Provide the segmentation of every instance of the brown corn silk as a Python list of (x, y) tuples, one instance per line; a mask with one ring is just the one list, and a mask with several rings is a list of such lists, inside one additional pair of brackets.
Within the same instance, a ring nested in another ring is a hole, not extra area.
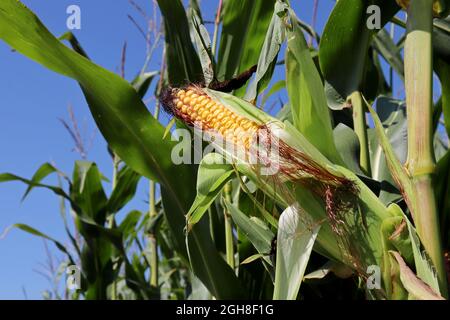
[[(270, 165), (272, 161), (277, 161), (278, 174), (267, 176), (265, 180), (275, 185), (277, 192), (282, 192), (291, 204), (296, 201), (292, 191), (285, 187), (284, 182), (290, 181), (294, 187), (298, 182), (310, 190), (322, 201), (331, 227), (335, 234), (342, 250), (341, 254), (348, 260), (357, 271), (362, 271), (363, 267), (359, 262), (357, 249), (352, 245), (352, 240), (347, 237), (350, 233), (345, 224), (345, 214), (357, 211), (357, 188), (354, 182), (342, 176), (338, 176), (330, 172), (305, 153), (291, 146), (272, 134), (270, 124), (257, 122), (238, 114), (220, 102), (213, 99), (198, 85), (189, 85), (182, 88), (166, 88), (161, 94), (161, 102), (165, 110), (190, 126), (198, 128), (204, 132), (219, 136), (224, 140), (244, 149), (246, 155), (251, 154), (257, 158), (259, 162), (266, 166)], [(269, 152), (260, 152), (262, 151), (275, 148), (279, 152), (276, 160), (271, 159)], [(307, 219), (306, 223), (312, 230), (311, 219)], [(247, 160), (248, 157), (239, 160)]]

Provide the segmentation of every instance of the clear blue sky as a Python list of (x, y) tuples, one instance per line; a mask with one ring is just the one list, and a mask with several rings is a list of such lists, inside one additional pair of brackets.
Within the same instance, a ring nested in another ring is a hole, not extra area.
[[(85, 123), (90, 135), (95, 127), (83, 96), (76, 82), (47, 70), (17, 53), (12, 52), (8, 46), (0, 41), (0, 92), (0, 172), (10, 172), (29, 178), (42, 163), (52, 161), (63, 171), (70, 174), (75, 160), (79, 159), (79, 154), (72, 152), (73, 142), (57, 118), (68, 119), (67, 106), (71, 104), (80, 123)], [(126, 0), (48, 0), (44, 1), (23, 0), (56, 36), (66, 32), (66, 8), (72, 4), (80, 5), (82, 13), (82, 29), (75, 32), (86, 51), (95, 62), (112, 71), (118, 72), (123, 42), (127, 41), (126, 77), (129, 81), (140, 69), (145, 58), (145, 42), (126, 14), (132, 14), (142, 25), (144, 20)], [(46, 279), (33, 270), (42, 268), (40, 264), (45, 263), (46, 257), (42, 240), (15, 229), (4, 239), (0, 240), (0, 299), (25, 299), (24, 289), (28, 298), (39, 299), (43, 290), (51, 287)], [(35, 189), (24, 203), (19, 202), (26, 187), (19, 183), (0, 184), (0, 233), (8, 226), (17, 222), (26, 223), (66, 243), (66, 239), (59, 213), (59, 201), (52, 193)], [(107, 176), (111, 176), (112, 167), (103, 136), (97, 131), (87, 159), (97, 162), (101, 171)], [(290, 0), (300, 19), (311, 22), (313, 0)], [(147, 183), (142, 180), (136, 198), (126, 209), (146, 209)], [(320, 0), (317, 28), (320, 32), (334, 3), (333, 0)], [(218, 0), (202, 0), (202, 6), (205, 20), (213, 20)], [(152, 15), (152, 0), (134, 0)], [(157, 50), (149, 70), (158, 70), (161, 52)], [(284, 68), (278, 67), (275, 78), (284, 78)], [(63, 256), (49, 243), (52, 254), (59, 258)], [(48, 178), (47, 183), (56, 183), (56, 179)]]

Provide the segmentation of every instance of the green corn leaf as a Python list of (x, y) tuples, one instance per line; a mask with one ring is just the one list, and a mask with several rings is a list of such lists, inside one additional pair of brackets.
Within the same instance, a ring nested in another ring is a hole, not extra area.
[(62, 188), (57, 187), (43, 184), (34, 182), (32, 181), (10, 173), (3, 173), (1, 174), (0, 175), (0, 183), (5, 182), (15, 181), (19, 181), (24, 183), (28, 185), (29, 187), (33, 188), (37, 187), (46, 189), (50, 190), (57, 195), (62, 196), (63, 198), (71, 201), (70, 197), (66, 194)]
[[(34, 14), (21, 3), (14, 0), (0, 1), (0, 38), (21, 53), (54, 71), (73, 78), (79, 82), (98, 127), (112, 148), (125, 163), (138, 173), (154, 181), (161, 183), (161, 193), (168, 224), (178, 251), (182, 257), (187, 258), (185, 239), (183, 231), (185, 224), (185, 215), (195, 196), (193, 169), (186, 165), (175, 166), (171, 158), (171, 151), (175, 143), (162, 139), (165, 130), (148, 111), (133, 87), (120, 77), (96, 65), (61, 43), (50, 33)], [(179, 1), (164, 1), (159, 1), (166, 23), (167, 62), (172, 83), (183, 83), (187, 80), (195, 81), (202, 74), (201, 67), (189, 37), (188, 26), (183, 7)], [(213, 246), (208, 231), (209, 226), (203, 225), (194, 228), (188, 237), (195, 237), (189, 246), (191, 261), (198, 258), (194, 271), (218, 298), (237, 297), (245, 293), (238, 285), (232, 285), (238, 281), (218, 252)], [(223, 278), (212, 276), (216, 273), (229, 275)], [(204, 256), (208, 256), (209, 265), (205, 262)]]
[(390, 254), (395, 258), (398, 263), (400, 267), (400, 277), (403, 284), (407, 291), (412, 295), (414, 299), (425, 300), (445, 300), (444, 298), (435, 292), (424, 282), (417, 277), (414, 273), (406, 264), (399, 253), (395, 251), (390, 251)]
[[(380, 96), (376, 102), (376, 111), (384, 129), (384, 132), (394, 152), (400, 163), (405, 163), (407, 155), (407, 132), (406, 109), (404, 101), (396, 100), (388, 97)], [(375, 128), (371, 128), (368, 132), (369, 140), (369, 147), (371, 151), (371, 157), (372, 175), (373, 179), (381, 181), (383, 189), (380, 194), (380, 200), (387, 204), (401, 199), (401, 193), (394, 187), (396, 183), (392, 176), (381, 144)]]
[(265, 89), (272, 76), (281, 46), (285, 39), (285, 30), (284, 21), (288, 5), (278, 0), (275, 4), (275, 6), (271, 21), (265, 37), (264, 43), (259, 56), (257, 69), (254, 81), (252, 81), (248, 87), (248, 90), (244, 98), (249, 101), (255, 101), (255, 100), (260, 92)]
[(315, 240), (320, 229), (320, 225), (311, 230), (306, 227), (301, 220), (299, 213), (295, 207), (288, 207), (282, 214), (280, 218), (277, 239), (277, 247), (274, 292), (273, 298), (276, 300), (296, 300), (304, 274)]
[[(132, 167), (138, 172), (157, 181), (167, 180), (169, 178), (164, 176), (164, 167), (171, 167), (170, 155), (171, 143), (162, 143), (161, 139), (164, 129), (147, 110), (131, 86), (118, 76), (96, 65), (64, 46), (55, 38), (49, 32), (31, 12), (19, 2), (9, 0), (1, 2), (0, 25), (0, 37), (18, 51), (54, 71), (71, 77), (79, 81), (88, 101), (97, 124), (111, 146), (125, 162), (132, 163)], [(150, 149), (159, 150), (159, 153), (151, 153)], [(177, 169), (183, 172), (183, 166)], [(22, 37), (16, 35), (23, 35), (27, 40)]]
[(256, 217), (250, 218), (236, 207), (236, 206), (225, 200), (226, 206), (231, 215), (234, 222), (243, 234), (247, 235), (246, 236), (256, 249), (265, 261), (270, 265), (272, 265), (272, 263), (268, 256), (271, 251), (271, 245), (274, 235), (270, 229), (260, 220), (256, 220), (255, 221)]
[(100, 225), (104, 225), (107, 217), (107, 198), (103, 188), (101, 178), (102, 176), (97, 167), (94, 163), (85, 161), (77, 161), (74, 168), (72, 182), (73, 180), (73, 185), (71, 189), (70, 196), (80, 209), (80, 213), (82, 213), (83, 217), (88, 217)]
[(359, 140), (355, 132), (350, 128), (343, 123), (339, 123), (333, 131), (334, 139), (337, 149), (346, 165), (347, 168), (358, 174), (364, 174), (361, 170), (359, 160), (360, 156), (360, 147)]
[(203, 82), (203, 77), (202, 68), (197, 54), (192, 43), (189, 32), (189, 26), (185, 10), (180, 0), (158, 0), (158, 4), (164, 19), (166, 50), (167, 63), (169, 80), (170, 84), (176, 86), (180, 86), (188, 81), (195, 82)]
[(334, 142), (330, 116), (324, 91), (322, 82), (313, 60), (302, 31), (297, 22), (298, 20), (294, 13), (290, 8), (289, 13), (290, 26), (286, 28), (287, 32), (288, 46), (286, 55), (287, 85), (294, 125), (320, 152), (333, 162), (337, 164), (343, 164)]
[[(401, 216), (396, 216), (384, 220), (381, 226), (382, 242), (383, 240), (384, 257), (382, 270), (382, 274), (384, 283), (384, 290), (387, 299), (394, 300), (403, 300), (408, 298), (408, 293), (405, 289), (401, 280), (400, 273), (400, 268), (397, 261), (395, 259), (389, 252), (396, 249), (391, 239), (392, 236), (398, 237), (396, 234), (399, 227), (403, 228), (402, 221), (403, 220)], [(409, 242), (409, 251), (411, 251), (411, 246)], [(404, 235), (403, 230), (401, 230), (401, 234)]]
[(137, 186), (142, 176), (135, 172), (127, 166), (123, 166), (118, 173), (116, 185), (108, 201), (107, 206), (109, 213), (116, 213), (121, 209), (134, 197), (136, 192)]
[(243, 265), (248, 264), (249, 264), (259, 259), (263, 259), (265, 256), (262, 254), (254, 254), (247, 258), (239, 264)]
[(441, 222), (440, 223), (444, 232), (443, 239), (449, 239), (449, 228), (447, 227), (450, 222), (450, 217), (448, 213), (450, 212), (450, 151), (447, 151), (446, 155), (439, 160), (436, 166), (435, 177), (435, 187), (436, 197), (439, 208)]
[(69, 259), (71, 264), (75, 264), (75, 261), (64, 245), (60, 242), (51, 237), (44, 233), (32, 227), (25, 224), (18, 223), (18, 224), (11, 225), (11, 226), (6, 229), (0, 237), (0, 239), (2, 239), (13, 229), (19, 229), (35, 236), (37, 236), (53, 242), (58, 249), (65, 254), (66, 254)]
[(134, 238), (137, 232), (137, 227), (139, 222), (143, 216), (143, 213), (137, 210), (132, 210), (134, 211), (129, 212), (119, 225), (118, 228), (121, 232), (123, 236), (124, 241), (131, 240)]
[(419, 238), (415, 229), (411, 223), (405, 215), (404, 218), (407, 223), (409, 234), (411, 240), (414, 259), (417, 276), (419, 278), (430, 287), (438, 294), (440, 294), (438, 279), (431, 261), (426, 252), (421, 250), (421, 244)]
[(442, 59), (438, 58), (435, 63), (435, 70), (439, 77), (441, 83), (442, 93), (441, 101), (442, 105), (442, 110), (444, 117), (444, 121), (446, 130), (448, 135), (450, 136), (450, 61), (445, 61)]
[(75, 51), (86, 58), (90, 60), (89, 56), (88, 55), (76, 37), (72, 32), (68, 32), (57, 38), (60, 40), (67, 40)]
[(190, 24), (193, 31), (193, 35), (198, 52), (205, 80), (205, 86), (209, 86), (209, 84), (213, 81), (215, 74), (215, 64), (214, 57), (211, 51), (211, 41), (206, 27), (202, 24), (201, 19), (197, 14), (195, 10), (191, 10), (191, 19)]
[(349, 96), (352, 92), (363, 89), (362, 83), (366, 66), (366, 59), (371, 37), (377, 29), (372, 30), (367, 27), (368, 17), (367, 10), (369, 5), (375, 5), (379, 8), (380, 20), (380, 27), (383, 27), (399, 9), (394, 0), (377, 0), (373, 1), (359, 0), (339, 0), (336, 4), (325, 26), (320, 44), (319, 55), (320, 66), (325, 79), (344, 99)]
[(400, 50), (396, 45), (393, 40), (385, 29), (381, 29), (373, 38), (373, 44), (376, 49), (390, 65), (394, 71), (395, 71), (402, 81), (404, 81), (404, 66)]
[(147, 92), (153, 80), (159, 73), (159, 71), (154, 71), (150, 72), (147, 72), (139, 73), (131, 83), (131, 84), (135, 89), (140, 97), (143, 98)]
[[(271, 18), (274, 6), (275, 0), (254, 1), (228, 0), (224, 2), (222, 20), (222, 28), (218, 58), (218, 78), (227, 80), (247, 70), (258, 62), (258, 59)], [(245, 88), (240, 89), (236, 95), (242, 96)]]
[(192, 291), (188, 298), (188, 300), (209, 300), (213, 299), (212, 295), (199, 279), (193, 275), (191, 277), (191, 281)]
[[(33, 176), (31, 180), (33, 184), (39, 183), (45, 178), (49, 175), (58, 171), (54, 166), (48, 163), (45, 163), (39, 168)], [(22, 198), (22, 202), (24, 200), (31, 191), (33, 189), (33, 185), (31, 184), (30, 184), (27, 189)]]
[(390, 172), (396, 183), (404, 192), (404, 195), (408, 198), (414, 197), (411, 182), (407, 173), (398, 159), (392, 146), (385, 132), (382, 124), (377, 114), (370, 105), (366, 103), (369, 110), (372, 116), (374, 123), (378, 139), (386, 157), (387, 164), (389, 168)]
[[(215, 298), (220, 299), (244, 299), (248, 297), (248, 293), (244, 288), (240, 281), (236, 276), (234, 271), (228, 265), (222, 266), (225, 262), (219, 254), (211, 237), (209, 232), (194, 232), (202, 228), (208, 230), (209, 225), (207, 219), (201, 219), (192, 229), (186, 237), (186, 243), (189, 255), (189, 259), (192, 269), (196, 275), (208, 289)], [(195, 248), (202, 248), (201, 251)]]
[(208, 209), (220, 193), (225, 185), (230, 179), (234, 173), (233, 167), (229, 164), (223, 164), (224, 160), (222, 155), (215, 153), (210, 153), (203, 158), (199, 166), (197, 182), (197, 196), (187, 215), (188, 225), (189, 230), (190, 226), (197, 223)]
[(261, 102), (261, 107), (264, 108), (269, 98), (280, 91), (286, 87), (286, 82), (285, 80), (281, 80), (272, 85), (272, 87), (264, 95), (264, 96)]

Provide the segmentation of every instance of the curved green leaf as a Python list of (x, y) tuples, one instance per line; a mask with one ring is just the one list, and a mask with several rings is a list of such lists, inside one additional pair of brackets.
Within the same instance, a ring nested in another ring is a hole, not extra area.
[(71, 255), (66, 248), (62, 243), (49, 236), (30, 226), (25, 224), (18, 223), (13, 225), (12, 225), (6, 229), (4, 233), (1, 235), (0, 239), (4, 238), (9, 232), (12, 229), (16, 228), (26, 232), (35, 236), (37, 236), (53, 242), (58, 249), (65, 254), (66, 254), (70, 261), (70, 263), (75, 264), (74, 260)]
[(333, 131), (334, 136), (334, 140), (336, 144), (337, 149), (346, 165), (349, 169), (358, 174), (363, 174), (360, 167), (359, 161), (360, 147), (359, 140), (355, 132), (350, 128), (343, 123), (339, 123)]
[(324, 155), (330, 160), (337, 164), (343, 164), (334, 142), (330, 115), (322, 82), (313, 60), (302, 31), (297, 22), (298, 20), (293, 11), (289, 9), (289, 19), (292, 25), (286, 28), (287, 30), (288, 46), (286, 56), (286, 70), (287, 74), (286, 78), (291, 110), (295, 127)]
[(243, 234), (247, 235), (246, 236), (256, 249), (265, 261), (270, 265), (273, 265), (269, 258), (269, 254), (271, 251), (271, 245), (274, 235), (272, 232), (262, 221), (255, 217), (251, 218), (246, 215), (237, 207), (228, 201), (225, 201), (226, 206), (231, 215), (234, 222)]
[[(176, 244), (176, 248), (183, 258), (187, 256), (184, 233), (185, 215), (195, 196), (192, 186), (195, 180), (191, 167), (186, 165), (176, 165), (172, 162), (171, 153), (174, 142), (163, 140), (164, 128), (148, 111), (134, 88), (120, 77), (96, 65), (61, 43), (50, 33), (34, 14), (21, 3), (14, 0), (5, 0), (0, 2), (0, 38), (21, 53), (54, 71), (73, 78), (79, 82), (98, 127), (112, 148), (125, 163), (138, 173), (160, 183), (163, 202), (168, 223)], [(165, 17), (167, 50), (169, 69), (174, 85), (178, 81), (195, 80), (195, 76), (201, 75), (201, 68), (191, 42), (184, 10), (180, 2), (160, 0), (159, 3)], [(237, 279), (231, 271), (231, 276), (224, 280), (212, 274), (220, 274), (229, 272), (229, 268), (217, 251), (212, 247), (207, 224), (193, 229), (189, 236), (193, 238), (189, 246), (191, 257), (191, 261), (195, 261), (194, 271), (202, 281), (206, 282), (216, 297), (226, 297), (241, 296), (243, 292), (238, 285), (233, 286)], [(207, 260), (215, 267), (208, 270)]]
[(276, 1), (274, 10), (270, 24), (266, 34), (264, 42), (259, 57), (254, 81), (249, 84), (245, 99), (249, 101), (254, 101), (258, 95), (268, 84), (273, 74), (277, 59), (281, 46), (285, 39), (285, 31), (284, 20), (288, 6), (288, 5), (280, 1)]
[(193, 82), (203, 82), (203, 75), (201, 65), (197, 54), (192, 43), (189, 31), (189, 26), (185, 10), (180, 0), (158, 0), (158, 4), (164, 19), (165, 39), (168, 74), (170, 85), (179, 86), (184, 84), (188, 81)]
[[(45, 163), (39, 168), (33, 176), (31, 180), (31, 182), (35, 184), (40, 182), (49, 175), (58, 171), (54, 166), (49, 163)], [(27, 189), (22, 198), (23, 201), (31, 191), (33, 189), (33, 185), (31, 184), (30, 183)]]
[[(264, 42), (265, 36), (270, 23), (273, 11), (275, 0), (253, 1), (231, 0), (224, 1), (221, 37), (218, 58), (218, 78), (227, 80), (247, 70), (258, 62), (258, 57)], [(245, 90), (245, 86), (235, 94), (242, 96)]]
[(339, 0), (336, 4), (328, 20), (324, 30), (320, 44), (319, 55), (319, 59), (322, 73), (326, 81), (344, 98), (348, 97), (352, 92), (362, 90), (361, 83), (364, 77), (367, 55), (371, 37), (377, 29), (372, 30), (367, 27), (367, 21), (369, 17), (367, 10), (370, 5), (377, 5), (379, 9), (380, 18), (380, 28), (400, 9), (394, 0)]
[(275, 274), (275, 285), (273, 298), (276, 300), (295, 300), (297, 296), (315, 240), (320, 229), (320, 224), (311, 230), (303, 224), (298, 211), (296, 207), (292, 206), (286, 209), (282, 214), (280, 218), (277, 239), (276, 269)]
[(114, 213), (118, 211), (128, 203), (134, 196), (139, 182), (142, 176), (140, 175), (127, 166), (124, 166), (119, 172), (117, 178), (117, 183), (108, 201), (107, 206), (109, 213)]
[(139, 73), (136, 77), (131, 83), (131, 84), (135, 89), (141, 98), (143, 98), (147, 92), (152, 82), (156, 75), (160, 74), (159, 73), (158, 71), (153, 71), (151, 72), (147, 72)]
[(222, 190), (224, 186), (230, 179), (234, 172), (233, 167), (229, 164), (224, 164), (224, 159), (222, 155), (215, 153), (210, 153), (203, 158), (199, 166), (197, 182), (197, 196), (187, 215), (188, 225), (188, 230), (194, 224), (198, 222), (214, 201)]
[(424, 300), (445, 300), (444, 298), (435, 292), (424, 282), (417, 277), (414, 273), (406, 264), (399, 253), (394, 251), (389, 251), (395, 258), (399, 265), (400, 269), (400, 277), (403, 284), (406, 289), (415, 299)]

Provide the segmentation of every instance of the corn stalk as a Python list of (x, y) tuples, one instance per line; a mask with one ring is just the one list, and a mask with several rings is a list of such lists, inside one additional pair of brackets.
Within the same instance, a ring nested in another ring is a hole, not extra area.
[(413, 194), (410, 200), (412, 214), (421, 240), (435, 267), (442, 293), (447, 294), (447, 284), (440, 233), (437, 207), (433, 185), (433, 176), (435, 168), (435, 160), (433, 146), (432, 111), (432, 90), (433, 86), (432, 73), (432, 56), (433, 0), (412, 0), (408, 8), (407, 31), (405, 46), (405, 79), (408, 120), (408, 156), (406, 164), (406, 168), (409, 173), (412, 184)]

